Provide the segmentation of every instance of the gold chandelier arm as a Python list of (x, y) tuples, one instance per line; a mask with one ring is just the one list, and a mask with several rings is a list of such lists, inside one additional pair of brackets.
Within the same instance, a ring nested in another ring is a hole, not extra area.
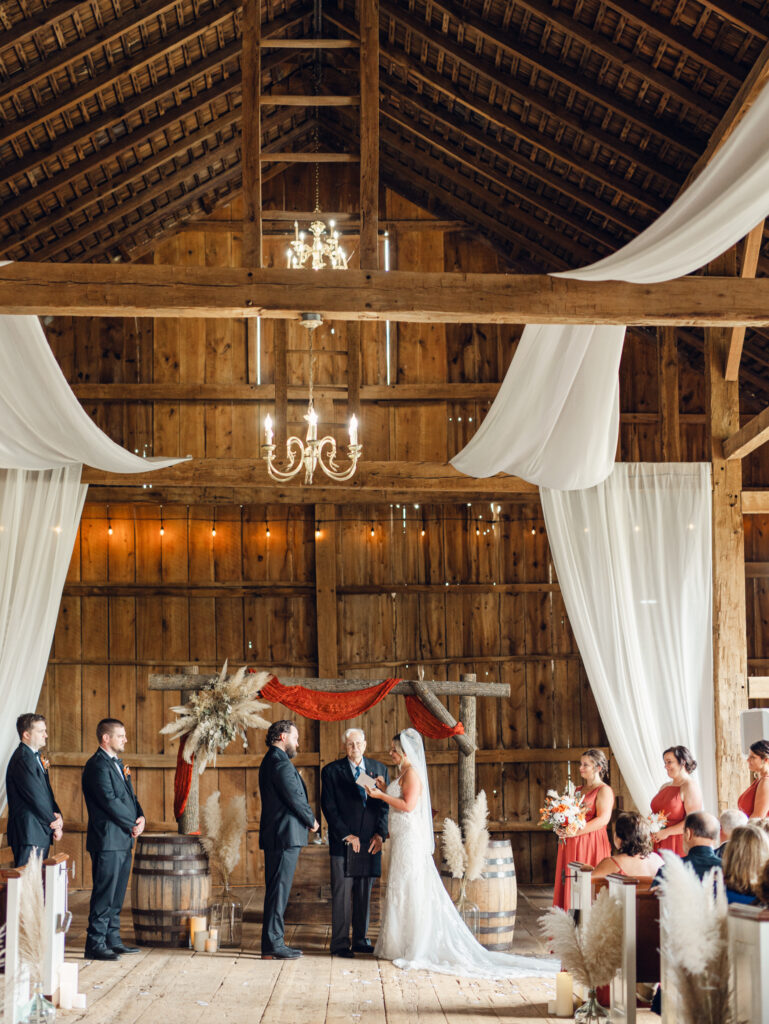
[(294, 478), (301, 470), (304, 463), (305, 449), (302, 440), (295, 436), (290, 436), (286, 443), (286, 456), (288, 463), (286, 469), (280, 469), (275, 464), (275, 444), (263, 446), (267, 451), (265, 457), (268, 464), (268, 472), (270, 476), (277, 480), (286, 482)]
[[(348, 480), (354, 475), (359, 457), (362, 451), (362, 446), (358, 444), (347, 446), (348, 456), (350, 463), (346, 468), (341, 466), (336, 462), (337, 448), (334, 440), (331, 436), (327, 436), (318, 441), (318, 461), (325, 474), (332, 479), (340, 482)], [(329, 448), (329, 453), (325, 462), (323, 459), (323, 448)]]

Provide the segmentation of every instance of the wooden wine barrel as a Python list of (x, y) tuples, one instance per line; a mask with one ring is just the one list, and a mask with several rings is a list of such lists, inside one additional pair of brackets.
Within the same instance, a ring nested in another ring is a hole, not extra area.
[(169, 834), (146, 834), (138, 837), (133, 867), (131, 897), (134, 929), (137, 942), (141, 945), (153, 946), (184, 947), (188, 946), (188, 917), (193, 916), (206, 916), (211, 889), (211, 880), (207, 856), (197, 836)]
[[(511, 843), (509, 839), (490, 841), (481, 878), (467, 883), (466, 892), (467, 898), (478, 906), (480, 919), (479, 942), (487, 949), (497, 951), (509, 951), (512, 947), (517, 905), (517, 883)], [(456, 900), (459, 894), (460, 881), (451, 877), (444, 865), (441, 875), (452, 899)]]

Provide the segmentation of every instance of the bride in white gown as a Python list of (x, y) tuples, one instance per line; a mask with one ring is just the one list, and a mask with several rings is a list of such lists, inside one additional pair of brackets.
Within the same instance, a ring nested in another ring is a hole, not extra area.
[(380, 931), (374, 952), (376, 957), (392, 961), (399, 968), (423, 969), (454, 975), (489, 978), (554, 977), (559, 968), (558, 961), (491, 952), (480, 945), (462, 920), (441, 880), (433, 859), (434, 843), (425, 754), (421, 736), (411, 727), (393, 739), (390, 754), (400, 773), (384, 791), (382, 779), (377, 780), (377, 789), (367, 789), (369, 797), (386, 801), (391, 809), (389, 820), (391, 847), (388, 881)]

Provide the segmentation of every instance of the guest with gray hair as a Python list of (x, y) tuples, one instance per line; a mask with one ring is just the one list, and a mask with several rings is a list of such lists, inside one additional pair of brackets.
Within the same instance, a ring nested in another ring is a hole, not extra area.
[(732, 834), (736, 828), (744, 827), (748, 823), (748, 818), (746, 814), (740, 810), (736, 809), (725, 809), (719, 817), (720, 825), (720, 845), (715, 852), (722, 858), (728, 842)]
[[(381, 850), (388, 833), (388, 806), (382, 801), (369, 800), (365, 789), (355, 781), (363, 774), (388, 781), (388, 771), (382, 763), (365, 757), (366, 741), (363, 730), (351, 727), (342, 735), (346, 756), (324, 766), (321, 773), (321, 807), (328, 824), (332, 895), (332, 931), (330, 950), (332, 955), (351, 958), (357, 953), (373, 953), (373, 946), (367, 938), (370, 897), (374, 877), (381, 875)], [(365, 866), (348, 863), (348, 852), (357, 854), (362, 851), (372, 854), (364, 875), (358, 874)], [(349, 938), (352, 927), (352, 944)]]

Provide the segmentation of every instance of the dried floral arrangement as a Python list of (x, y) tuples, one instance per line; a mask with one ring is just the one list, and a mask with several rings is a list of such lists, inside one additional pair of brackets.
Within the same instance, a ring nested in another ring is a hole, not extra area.
[(586, 922), (578, 926), (567, 912), (557, 907), (553, 907), (539, 919), (540, 928), (551, 951), (562, 962), (562, 969), (572, 974), (577, 982), (592, 990), (609, 983), (621, 965), (622, 949), (621, 937), (622, 931), (621, 904), (604, 889), (596, 898)]
[(237, 671), (234, 676), (227, 678), (228, 661), (225, 663), (219, 678), (212, 688), (195, 691), (186, 704), (171, 708), (179, 717), (159, 731), (174, 738), (186, 737), (183, 755), (185, 762), (192, 763), (194, 757), (201, 775), (210, 762), (215, 764), (217, 753), (224, 751), (233, 739), (242, 737), (244, 750), (248, 747), (247, 728), (267, 729), (271, 723), (259, 714), (271, 705), (257, 699), (259, 692), (271, 676), (267, 673), (249, 674), (245, 666)]
[(442, 835), (442, 853), (452, 877), (461, 879), (465, 882), (476, 880), (481, 877), (489, 843), (488, 820), (488, 805), (485, 791), (481, 790), (477, 795), (463, 822), (464, 840), (460, 829), (456, 822), (449, 818), (444, 819)]
[(728, 982), (729, 976), (727, 922), (727, 904), (721, 871), (710, 871), (701, 882), (690, 867), (669, 851), (662, 851), (665, 864), (661, 885), (660, 925), (661, 953), (666, 963), (668, 984), (676, 999), (675, 1017), (678, 1024), (735, 1024)]
[(215, 791), (206, 801), (202, 809), (202, 829), (200, 840), (210, 859), (221, 875), (225, 890), (229, 889), (229, 881), (233, 870), (240, 861), (242, 839), (246, 831), (247, 822), (245, 797), (241, 795), (234, 796), (226, 806), (222, 807), (219, 791)]
[(43, 977), (46, 939), (45, 934), (44, 895), (42, 872), (42, 856), (40, 851), (33, 851), (22, 873), (19, 894), (19, 959), (29, 970), (31, 983), (42, 983)]
[(582, 794), (577, 795), (573, 784), (570, 780), (563, 794), (559, 794), (556, 790), (547, 790), (544, 805), (540, 810), (539, 826), (553, 831), (561, 831), (568, 836), (575, 836), (585, 827), (587, 811)]

